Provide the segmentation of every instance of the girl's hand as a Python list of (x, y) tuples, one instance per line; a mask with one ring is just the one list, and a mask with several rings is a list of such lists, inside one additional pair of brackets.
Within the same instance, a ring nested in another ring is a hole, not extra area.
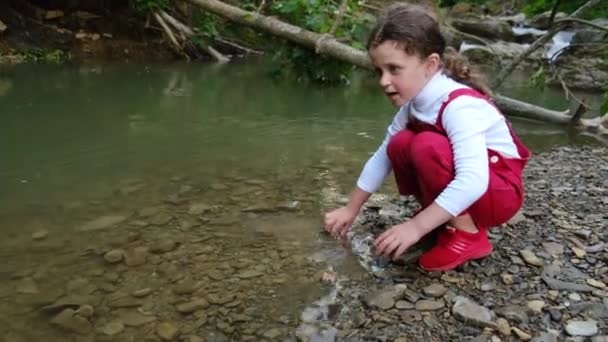
[(383, 233), (375, 240), (374, 244), (376, 255), (380, 256), (382, 255), (388, 257), (393, 254), (392, 260), (395, 260), (400, 257), (403, 252), (421, 239), (423, 235), (420, 228), (415, 225), (410, 219), (404, 223), (394, 226)]
[(350, 228), (358, 213), (357, 211), (345, 206), (325, 214), (324, 220), (325, 226), (325, 230), (332, 235), (335, 239), (342, 237), (344, 237)]

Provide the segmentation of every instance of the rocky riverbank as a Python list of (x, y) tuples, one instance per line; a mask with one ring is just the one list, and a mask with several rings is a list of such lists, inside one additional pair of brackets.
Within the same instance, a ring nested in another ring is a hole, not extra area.
[[(587, 147), (579, 148), (566, 147), (534, 156), (526, 171), (526, 202), (522, 214), (503, 227), (492, 229), (490, 236), (496, 248), (490, 257), (466, 265), (455, 271), (444, 273), (426, 273), (417, 268), (414, 256), (395, 264), (383, 265), (370, 259), (364, 249), (355, 249), (363, 265), (375, 265), (370, 270), (375, 275), (362, 282), (346, 280), (341, 282), (336, 304), (340, 307), (332, 321), (323, 322), (338, 329), (343, 340), (350, 341), (374, 340), (381, 341), (506, 341), (515, 340), (544, 342), (557, 341), (608, 341), (608, 216), (603, 209), (608, 203), (608, 149)], [(413, 206), (404, 206), (398, 201), (380, 197), (379, 202), (368, 207), (351, 237), (360, 242), (372, 231), (376, 234), (410, 214)]]

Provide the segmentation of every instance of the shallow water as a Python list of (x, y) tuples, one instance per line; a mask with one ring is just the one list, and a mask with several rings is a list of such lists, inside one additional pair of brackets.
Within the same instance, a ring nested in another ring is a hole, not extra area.
[[(365, 274), (347, 249), (320, 233), (320, 215), (327, 191), (346, 195), (359, 174), (360, 167), (382, 138), (394, 111), (370, 83), (360, 80), (345, 88), (315, 88), (268, 77), (258, 63), (242, 63), (221, 68), (197, 65), (96, 65), (65, 67), (24, 65), (0, 70), (0, 229), (4, 237), (0, 241), (0, 300), (4, 309), (0, 315), (0, 335), (9, 341), (125, 340), (157, 339), (164, 321), (179, 329), (178, 336), (198, 335), (214, 341), (227, 338), (274, 339), (292, 335), (305, 308), (331, 290), (319, 283), (320, 274), (330, 266), (352, 278)], [(536, 152), (556, 145), (591, 142), (557, 127), (514, 120), (514, 127)], [(513, 87), (506, 92), (525, 95), (557, 109), (567, 104), (558, 91), (534, 92), (522, 87)], [(185, 314), (184, 304), (197, 300), (199, 307)], [(66, 319), (57, 315), (67, 309), (82, 310)], [(394, 194), (390, 179), (382, 191)]]

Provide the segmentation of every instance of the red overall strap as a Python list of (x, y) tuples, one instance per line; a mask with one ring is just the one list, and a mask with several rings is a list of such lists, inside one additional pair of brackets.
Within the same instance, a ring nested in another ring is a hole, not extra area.
[[(470, 88), (459, 88), (449, 93), (447, 99), (442, 104), (439, 110), (435, 126), (435, 129), (445, 135), (445, 130), (442, 121), (443, 114), (446, 108), (452, 101), (461, 96), (469, 96), (486, 100), (490, 104), (495, 107), (500, 114), (500, 111), (493, 102), (490, 97), (485, 95), (474, 89)], [(521, 159), (526, 160), (530, 158), (531, 153), (521, 142), (514, 132), (510, 123), (504, 118), (513, 141), (516, 146)]]

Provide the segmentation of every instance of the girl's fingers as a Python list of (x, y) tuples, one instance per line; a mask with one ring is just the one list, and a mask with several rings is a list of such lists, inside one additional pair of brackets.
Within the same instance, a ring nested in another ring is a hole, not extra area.
[(375, 240), (374, 245), (377, 249), (380, 246), (387, 237), (391, 235), (391, 229), (388, 230), (384, 232)]
[(382, 240), (378, 242), (378, 243), (376, 246), (376, 254), (378, 255), (382, 255), (389, 244), (392, 240), (392, 235), (390, 234), (386, 234), (387, 232), (384, 233), (387, 235), (383, 237), (381, 235)]
[(383, 254), (385, 257), (390, 258), (390, 256), (395, 249), (399, 246), (399, 241), (396, 239), (394, 239), (390, 241), (390, 242), (386, 247)]
[(396, 251), (393, 256), (393, 260), (397, 260), (404, 252), (409, 246), (407, 244), (403, 243), (401, 243), (399, 247)]

